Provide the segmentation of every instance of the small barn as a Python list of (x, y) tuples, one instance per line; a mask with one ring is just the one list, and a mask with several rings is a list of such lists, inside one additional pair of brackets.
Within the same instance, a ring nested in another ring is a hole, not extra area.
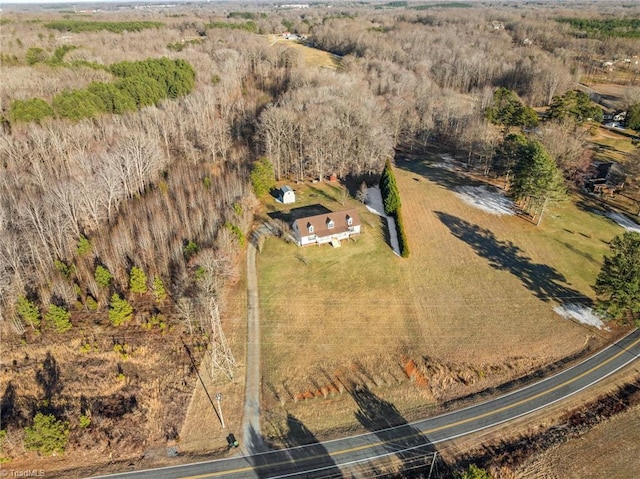
[(290, 204), (295, 203), (295, 193), (291, 187), (285, 185), (280, 188), (278, 194), (278, 199), (281, 203), (286, 204)]

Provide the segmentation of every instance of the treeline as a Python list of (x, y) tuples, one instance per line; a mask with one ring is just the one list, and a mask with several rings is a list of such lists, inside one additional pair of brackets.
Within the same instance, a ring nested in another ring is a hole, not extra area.
[(241, 11), (233, 11), (228, 14), (228, 18), (240, 18), (250, 20), (254, 20), (258, 18), (265, 18), (268, 16), (264, 13), (260, 13)]
[[(576, 72), (549, 52), (533, 47), (524, 51), (521, 46), (505, 47), (516, 39), (504, 31), (494, 32), (486, 12), (473, 9), (462, 9), (468, 15), (475, 15), (473, 29), (462, 14), (454, 18), (435, 12), (426, 17), (406, 12), (396, 18), (378, 17), (367, 24), (360, 19), (333, 19), (314, 27), (310, 39), (316, 47), (343, 56), (348, 55), (363, 59), (361, 65), (369, 70), (370, 81), (383, 95), (393, 87), (400, 98), (410, 95), (423, 97), (427, 92), (434, 93), (434, 85), (448, 91), (473, 94), (481, 98), (485, 89), (493, 90), (501, 86), (514, 90), (525, 99), (530, 106), (541, 106), (549, 103), (553, 96), (572, 86), (577, 78)], [(419, 105), (423, 100), (419, 98), (415, 106)], [(418, 79), (428, 83), (420, 85)]]
[(267, 106), (258, 119), (257, 136), (264, 154), (272, 161), (277, 179), (286, 177), (303, 180), (309, 178), (323, 179), (334, 173), (341, 177), (375, 172), (379, 172), (386, 158), (392, 154), (393, 140), (391, 132), (385, 128), (383, 112), (366, 83), (337, 74), (325, 72), (308, 72), (298, 71), (296, 79), (290, 82), (290, 88), (278, 101)]
[(411, 7), (416, 10), (421, 10), (449, 8), (472, 8), (473, 6), (472, 4), (464, 2), (447, 2), (445, 3), (431, 3), (422, 5), (418, 5)]
[(636, 18), (620, 18), (598, 19), (570, 18), (561, 18), (556, 20), (561, 23), (565, 23), (570, 25), (577, 30), (576, 35), (586, 34), (587, 36), (599, 38), (640, 38), (640, 19)]
[(222, 22), (211, 22), (205, 25), (206, 28), (213, 29), (228, 29), (243, 30), (252, 33), (257, 33), (259, 29), (257, 24), (254, 21), (250, 20), (242, 23)]
[(195, 84), (195, 71), (190, 64), (181, 59), (173, 60), (165, 58), (133, 62), (122, 62), (110, 66), (109, 71), (121, 80), (111, 83), (93, 82), (85, 89), (64, 91), (53, 98), (51, 105), (41, 99), (16, 100), (10, 104), (8, 115), (10, 122), (40, 122), (48, 117), (57, 117), (77, 121), (84, 118), (91, 118), (104, 113), (120, 114), (150, 105), (156, 105), (161, 99), (181, 97), (191, 92)]
[(43, 25), (47, 28), (57, 30), (63, 32), (70, 32), (74, 33), (87, 32), (108, 31), (114, 33), (121, 33), (125, 31), (134, 32), (138, 32), (147, 29), (158, 29), (165, 26), (162, 22), (143, 21), (127, 22), (112, 22), (96, 21), (74, 20), (60, 20), (49, 22)]
[[(199, 304), (198, 298), (202, 291), (216, 290), (235, 274), (235, 252), (250, 223), (253, 210), (248, 184), (248, 169), (252, 151), (247, 149), (257, 112), (266, 96), (283, 90), (294, 64), (288, 53), (247, 41), (245, 32), (226, 35), (227, 48), (211, 55), (205, 64), (198, 63), (199, 72), (209, 78), (193, 93), (194, 69), (184, 60), (154, 60), (142, 62), (120, 62), (109, 67), (121, 79), (109, 84), (91, 84), (82, 91), (113, 100), (113, 109), (131, 104), (129, 99), (118, 104), (119, 84), (146, 77), (169, 97), (180, 97), (181, 101), (167, 101), (141, 109), (131, 115), (104, 115), (74, 123), (52, 121), (26, 125), (19, 122), (0, 132), (0, 153), (4, 170), (0, 178), (0, 303), (4, 318), (20, 318), (14, 315), (18, 296), (25, 295), (45, 313), (52, 302), (70, 312), (73, 325), (79, 309), (105, 315), (109, 297), (96, 281), (96, 263), (106, 268), (113, 277), (111, 294), (127, 292), (132, 263), (152, 278), (159, 277), (174, 302), (180, 298)], [(85, 237), (91, 244), (90, 254), (79, 255), (78, 242)], [(64, 264), (74, 273), (62, 275), (56, 264)], [(34, 107), (54, 108), (42, 100)], [(217, 72), (217, 82), (210, 82), (212, 72)]]

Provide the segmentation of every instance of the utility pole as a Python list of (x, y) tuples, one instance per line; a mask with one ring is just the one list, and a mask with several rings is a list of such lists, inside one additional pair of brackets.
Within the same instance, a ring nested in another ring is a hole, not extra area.
[(225, 429), (225, 424), (222, 412), (221, 403), (222, 395), (223, 394), (218, 392), (217, 394), (216, 392), (216, 397), (218, 408), (219, 413), (222, 426), (223, 429)]
[(233, 375), (236, 363), (232, 353), (227, 343), (226, 338), (222, 329), (220, 316), (218, 306), (215, 299), (211, 299), (209, 303), (209, 308), (212, 338), (211, 350), (210, 373), (212, 379), (214, 379), (218, 372), (222, 371), (232, 382), (234, 378)]
[(431, 479), (431, 477), (437, 458), (437, 451), (434, 451), (430, 467), (428, 479)]

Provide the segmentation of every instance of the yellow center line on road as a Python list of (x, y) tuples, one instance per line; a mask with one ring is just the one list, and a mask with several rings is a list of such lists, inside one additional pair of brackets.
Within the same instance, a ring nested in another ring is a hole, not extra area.
[[(549, 394), (586, 376), (613, 361), (640, 343), (640, 337), (631, 344), (606, 360), (598, 364), (586, 371), (566, 381), (551, 388), (498, 409), (489, 411), (478, 415), (451, 423), (436, 427), (423, 431), (418, 431), (420, 435), (425, 435), (454, 427), (471, 422), (511, 409)], [(184, 476), (180, 479), (200, 479), (218, 477), (230, 474), (235, 474), (248, 471), (289, 464), (292, 461), (280, 461), (262, 465), (248, 466), (231, 470), (215, 472), (190, 476)], [(360, 451), (384, 445), (387, 441), (378, 441), (371, 443), (331, 452), (327, 452), (327, 456), (333, 457)], [(313, 460), (322, 458), (324, 456), (310, 456), (303, 458), (299, 458), (298, 462)], [(401, 437), (394, 438), (394, 441), (401, 441), (418, 436), (416, 434), (412, 434)], [(484, 427), (485, 429), (493, 425), (489, 425)], [(406, 426), (412, 427), (408, 423)], [(425, 447), (429, 444), (425, 442)], [(335, 467), (340, 466), (336, 463)]]

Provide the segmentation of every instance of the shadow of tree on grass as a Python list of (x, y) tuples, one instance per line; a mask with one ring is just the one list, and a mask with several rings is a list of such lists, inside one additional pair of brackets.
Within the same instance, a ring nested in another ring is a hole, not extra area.
[(53, 398), (61, 393), (63, 386), (60, 375), (60, 369), (54, 356), (48, 351), (41, 367), (36, 373), (36, 381), (43, 391), (45, 401), (50, 404)]
[(523, 252), (519, 247), (512, 242), (497, 239), (491, 231), (454, 216), (441, 212), (435, 212), (440, 220), (448, 227), (452, 234), (472, 247), (478, 255), (488, 260), (490, 266), (496, 269), (509, 272), (520, 279), (525, 287), (531, 291), (539, 298), (544, 301), (556, 300), (561, 303), (567, 303), (576, 302), (584, 304), (590, 304), (591, 300), (578, 291), (570, 287), (565, 277), (555, 269), (547, 265), (533, 262)]

